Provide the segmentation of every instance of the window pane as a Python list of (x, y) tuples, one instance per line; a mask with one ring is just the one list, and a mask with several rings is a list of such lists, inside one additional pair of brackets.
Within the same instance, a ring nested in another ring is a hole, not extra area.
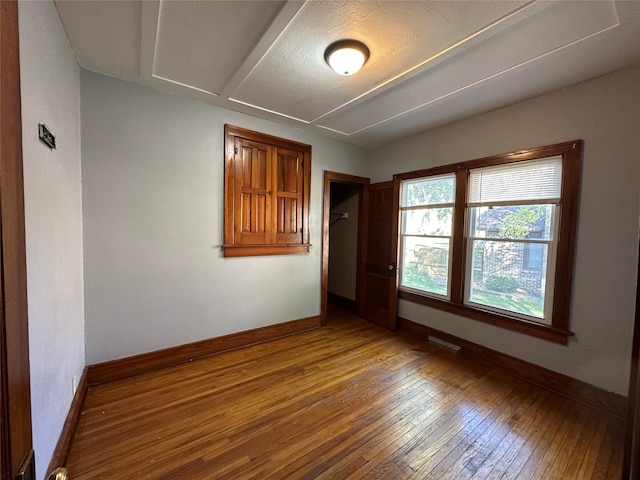
[(402, 211), (402, 233), (417, 235), (426, 235), (449, 236), (451, 235), (452, 228), (453, 208), (434, 208), (430, 209), (423, 209)]
[(403, 251), (402, 278), (401, 285), (424, 291), (446, 296), (448, 295), (450, 238), (425, 238), (406, 236), (404, 240)]
[(547, 246), (540, 244), (525, 244), (524, 259), (524, 268), (528, 270), (541, 270), (546, 260), (546, 252)]
[(552, 236), (552, 222), (555, 205), (541, 205), (478, 207), (470, 208), (470, 233), (471, 237), (522, 239), (535, 239), (550, 240)]
[[(544, 315), (544, 309), (548, 248), (547, 244), (533, 244), (522, 242), (503, 242), (475, 240), (472, 246), (472, 256), (469, 301), (499, 309), (543, 319)], [(531, 264), (535, 264), (536, 268), (530, 268)]]
[(562, 166), (562, 155), (538, 160), (507, 164), (471, 170), (469, 178), (469, 203), (484, 203), (506, 201), (555, 199), (560, 198), (561, 190)]
[(453, 203), (455, 195), (455, 175), (447, 175), (403, 182), (402, 187), (402, 207), (406, 207), (426, 205), (431, 205)]

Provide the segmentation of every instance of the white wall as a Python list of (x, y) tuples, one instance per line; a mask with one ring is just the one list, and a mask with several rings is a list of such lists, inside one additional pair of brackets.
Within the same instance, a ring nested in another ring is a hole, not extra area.
[(575, 333), (568, 346), (562, 346), (405, 301), (400, 301), (399, 314), (410, 319), (621, 394), (627, 394), (635, 297), (640, 181), (640, 67), (635, 67), (505, 108), (426, 132), (381, 148), (371, 153), (370, 171), (373, 181), (389, 180), (396, 173), (458, 162), (495, 154), (578, 139), (585, 139), (581, 197), (578, 228), (576, 258), (570, 329)]
[[(351, 300), (356, 300), (357, 249), (358, 245), (359, 192), (356, 188), (354, 194), (333, 207), (331, 211), (336, 214), (331, 219), (329, 244), (330, 248), (328, 280), (328, 291)], [(339, 219), (339, 213), (348, 213), (348, 219)], [(338, 184), (333, 184), (341, 188), (345, 188)]]
[[(38, 478), (43, 478), (70, 406), (74, 376), (79, 379), (85, 364), (82, 222), (80, 138), (80, 84), (79, 71), (53, 2), (19, 2), (20, 55), (21, 65), (27, 274), (33, 438)], [(57, 150), (51, 150), (38, 140), (38, 123), (45, 123), (56, 136)]]
[[(367, 172), (366, 153), (357, 147), (276, 124), (82, 70), (82, 129), (87, 359), (91, 364), (291, 320), (318, 315), (320, 307), (322, 195), (324, 169), (362, 176)], [(310, 230), (312, 247), (311, 254), (223, 259), (220, 247), (223, 239), (223, 127), (225, 122), (312, 145), (312, 166)]]

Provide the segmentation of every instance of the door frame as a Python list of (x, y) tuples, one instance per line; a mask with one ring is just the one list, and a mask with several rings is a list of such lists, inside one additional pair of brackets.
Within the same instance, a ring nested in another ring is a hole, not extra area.
[(628, 401), (628, 408), (623, 468), (623, 479), (628, 480), (635, 480), (640, 479), (640, 246), (639, 244), (638, 271), (636, 290), (636, 305), (634, 331), (633, 337), (630, 379)]
[(351, 184), (360, 187), (359, 192), (358, 229), (356, 269), (356, 303), (358, 314), (361, 315), (362, 311), (363, 294), (362, 289), (363, 285), (362, 278), (364, 265), (362, 255), (365, 245), (367, 232), (366, 217), (368, 206), (368, 186), (370, 182), (369, 178), (328, 171), (324, 171), (323, 208), (322, 249), (321, 290), (321, 325), (327, 325), (328, 291), (329, 256), (329, 240), (330, 218), (331, 211), (330, 198), (331, 183)]
[(34, 478), (30, 389), (29, 350), (27, 307), (26, 263), (22, 137), (18, 18), (18, 3), (14, 0), (0, 2), (0, 67), (2, 74), (0, 85), (0, 289), (0, 466), (1, 478), (14, 478), (20, 472), (24, 472), (24, 478)]

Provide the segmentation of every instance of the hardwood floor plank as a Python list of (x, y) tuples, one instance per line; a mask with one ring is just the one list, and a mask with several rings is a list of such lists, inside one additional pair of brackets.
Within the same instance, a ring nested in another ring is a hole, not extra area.
[[(356, 474), (363, 475), (373, 468), (384, 471), (390, 465), (406, 461), (409, 455), (416, 449), (420, 448), (420, 443), (424, 441), (424, 436), (437, 435), (443, 424), (448, 424), (456, 413), (459, 391), (453, 389), (446, 391), (442, 391), (442, 395), (432, 398), (405, 423), (400, 430), (384, 435), (388, 442), (380, 446), (385, 448), (372, 448), (371, 452), (364, 452), (365, 458), (370, 459), (369, 463), (361, 468)], [(476, 394), (473, 390), (470, 394)]]
[[(523, 384), (517, 386), (508, 396), (503, 398), (475, 429), (461, 438), (457, 446), (433, 469), (426, 475), (422, 474), (424, 478), (439, 479), (447, 476), (461, 480), (465, 478), (469, 478), (474, 474), (498, 441), (507, 433), (504, 427), (517, 413), (518, 406), (526, 405), (525, 401), (531, 394), (531, 387)], [(494, 438), (493, 431), (498, 430), (499, 434), (498, 438)], [(418, 472), (426, 470), (423, 465)]]
[(491, 471), (493, 464), (488, 460), (493, 459), (500, 459), (505, 450), (500, 446), (507, 445), (504, 441), (512, 430), (512, 426), (522, 417), (528, 415), (528, 412), (532, 410), (531, 405), (539, 396), (539, 391), (534, 391), (518, 408), (505, 410), (505, 418), (497, 420), (492, 428), (493, 432), (489, 432), (485, 434), (466, 451), (458, 462), (459, 466), (454, 478), (464, 479), (469, 478), (474, 478), (481, 468), (487, 466), (487, 471)]
[[(425, 398), (424, 393), (427, 387), (426, 383), (419, 382), (402, 386), (402, 390), (398, 389), (391, 402), (378, 402), (368, 405), (364, 405), (353, 414), (360, 421), (354, 421), (350, 429), (340, 437), (331, 442), (325, 442), (321, 447), (311, 451), (290, 467), (286, 473), (293, 472), (302, 468), (306, 465), (314, 464), (309, 472), (320, 477), (333, 478), (344, 474), (341, 459), (346, 465), (354, 458), (358, 459), (359, 465), (367, 461), (363, 456), (363, 444), (371, 438), (375, 438), (380, 433), (385, 432), (395, 424), (402, 419), (407, 419), (411, 413), (415, 415), (418, 408), (424, 404)], [(318, 463), (318, 458), (322, 458), (324, 462)]]
[(327, 327), (101, 385), (89, 387), (67, 461), (70, 478), (81, 480), (146, 478), (179, 480), (238, 479), (419, 479), (611, 478), (620, 472), (622, 443), (621, 422), (485, 366), (433, 347), (406, 334), (389, 332), (341, 310), (333, 310)]
[(592, 452), (594, 445), (599, 445), (602, 439), (606, 425), (606, 420), (601, 417), (595, 417), (589, 416), (583, 421), (586, 422), (582, 426), (582, 431), (576, 445), (572, 455), (566, 455), (566, 460), (567, 464), (564, 470), (563, 476), (577, 474), (576, 478), (591, 478), (591, 474), (593, 467), (594, 456)]
[[(577, 471), (576, 478), (583, 478), (587, 479), (592, 478), (596, 463), (598, 453), (603, 441), (608, 422), (606, 417), (600, 416), (598, 419), (597, 424), (586, 430), (590, 433), (588, 445), (582, 450), (586, 453), (582, 456), (575, 455), (571, 463), (566, 470), (567, 474)], [(579, 461), (580, 465), (576, 468), (575, 464)]]
[(536, 429), (542, 419), (548, 415), (553, 407), (553, 399), (536, 389), (536, 395), (531, 402), (525, 404), (521, 415), (517, 415), (503, 426), (506, 433), (484, 460), (480, 466), (473, 474), (471, 478), (476, 479), (502, 478), (506, 470), (516, 457), (525, 442)]
[[(367, 397), (363, 397), (358, 403), (347, 403), (344, 399), (335, 414), (342, 414), (343, 409), (350, 413), (341, 419), (349, 424), (350, 428), (338, 433), (319, 429), (322, 425), (315, 425), (315, 436), (313, 430), (309, 432), (306, 444), (317, 442), (317, 438), (344, 438), (346, 442), (339, 442), (340, 446), (341, 456), (345, 454), (345, 448), (348, 448), (348, 442), (354, 438), (354, 434), (361, 432), (364, 425), (368, 418), (376, 418), (380, 407), (387, 409), (392, 405), (387, 401), (372, 400)], [(292, 465), (290, 465), (280, 473), (284, 475), (294, 472), (308, 461), (308, 459), (317, 461), (317, 452), (322, 450), (323, 452), (330, 448), (335, 441), (330, 442), (326, 442), (318, 446), (315, 450), (311, 450)], [(413, 375), (417, 367), (419, 367), (421, 359), (417, 358), (403, 368), (402, 376), (403, 380), (407, 375)], [(387, 386), (394, 391), (401, 392), (406, 391), (407, 385), (398, 385), (393, 384)], [(420, 389), (423, 394), (428, 391), (427, 386), (423, 384)], [(297, 445), (309, 448), (303, 442)], [(332, 421), (333, 417), (325, 417)], [(364, 372), (369, 377), (369, 371)], [(340, 401), (339, 396), (336, 400)], [(326, 453), (323, 456), (325, 459)]]
[[(621, 478), (621, 474), (615, 477), (609, 476), (617, 470), (621, 470), (621, 463), (622, 451), (618, 444), (618, 438), (622, 435), (620, 426), (613, 423), (608, 423), (603, 440), (597, 455), (595, 463), (595, 467), (591, 478), (595, 480), (607, 480), (613, 478)], [(616, 468), (615, 463), (620, 462), (620, 468)]]
[(565, 459), (573, 453), (573, 448), (576, 440), (574, 434), (576, 433), (580, 434), (587, 413), (582, 410), (577, 410), (565, 418), (553, 439), (548, 446), (542, 444), (540, 449), (545, 451), (537, 466), (533, 460), (537, 455), (532, 455), (528, 463), (519, 474), (519, 478), (529, 478), (534, 479), (539, 478), (554, 479), (558, 479), (562, 477), (566, 463), (563, 463), (563, 459)]
[(554, 397), (552, 406), (545, 415), (533, 422), (529, 419), (525, 420), (529, 424), (528, 435), (519, 437), (511, 448), (509, 453), (501, 462), (502, 465), (495, 469), (491, 473), (487, 478), (492, 479), (502, 478), (509, 479), (521, 478), (521, 471), (527, 464), (536, 467), (540, 460), (540, 455), (544, 453), (546, 448), (555, 436), (560, 424), (562, 424), (566, 412), (563, 406), (566, 400)]

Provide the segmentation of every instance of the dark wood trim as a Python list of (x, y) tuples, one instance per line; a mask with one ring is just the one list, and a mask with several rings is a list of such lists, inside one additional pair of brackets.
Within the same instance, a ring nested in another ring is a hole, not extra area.
[(271, 255), (298, 254), (308, 253), (311, 245), (307, 244), (283, 245), (277, 245), (274, 244), (270, 245), (223, 245), (224, 255), (226, 257), (260, 256)]
[(622, 479), (627, 480), (636, 480), (640, 479), (640, 245), (639, 245), (638, 268), (636, 292), (636, 302), (635, 321), (633, 338), (629, 392), (629, 405), (626, 430), (623, 469)]
[(88, 388), (87, 375), (88, 369), (85, 367), (82, 374), (73, 399), (57, 444), (52, 456), (45, 478), (47, 478), (56, 468), (65, 466), (78, 421), (80, 416), (82, 407)]
[(357, 312), (359, 316), (363, 317), (364, 313), (365, 293), (365, 261), (368, 235), (369, 227), (368, 223), (369, 201), (369, 188), (370, 183), (363, 185), (360, 192), (359, 215), (357, 254), (357, 267), (356, 290), (356, 302)]
[(330, 188), (332, 182), (359, 185), (360, 189), (359, 200), (357, 254), (356, 289), (356, 309), (361, 315), (363, 298), (362, 287), (363, 265), (362, 254), (365, 246), (367, 226), (366, 221), (366, 213), (368, 206), (367, 186), (371, 182), (368, 178), (329, 171), (324, 171), (323, 200), (322, 249), (321, 286), (321, 324), (326, 326), (327, 316), (328, 282), (329, 262), (329, 241), (330, 219)]
[(330, 215), (331, 211), (330, 204), (330, 182), (331, 184), (330, 172), (324, 171), (323, 198), (322, 243), (321, 278), (321, 309), (320, 307), (321, 323), (323, 326), (327, 324), (328, 298), (328, 286), (329, 264), (330, 223), (331, 219)]
[[(466, 216), (464, 208), (454, 208), (452, 248), (450, 291), (450, 297), (452, 302), (459, 304), (463, 304), (464, 286), (465, 277), (463, 273), (465, 270), (465, 264), (467, 252), (466, 245), (466, 235), (458, 234), (454, 234), (457, 232), (462, 232), (466, 231)], [(468, 171), (458, 171), (456, 174), (455, 205), (466, 205), (468, 181)]]
[(320, 316), (315, 316), (306, 318), (285, 322), (191, 343), (133, 356), (88, 366), (87, 381), (90, 386), (117, 380), (206, 357), (227, 351), (280, 338), (320, 327)]
[(328, 302), (337, 305), (350, 311), (357, 314), (357, 305), (356, 301), (334, 293), (328, 292), (327, 296), (328, 298)]
[(563, 175), (561, 191), (562, 199), (556, 258), (556, 264), (561, 266), (556, 268), (555, 274), (552, 323), (555, 328), (569, 331), (569, 326), (572, 292), (572, 284), (574, 269), (574, 257), (577, 227), (577, 219), (579, 211), (579, 199), (581, 172), (583, 140), (577, 140), (568, 144), (561, 149), (564, 157), (563, 166)]
[(466, 170), (496, 165), (505, 164), (566, 154), (576, 148), (581, 150), (583, 143), (581, 139), (556, 144), (532, 148), (480, 158), (453, 164), (395, 174), (393, 178), (400, 180), (405, 180), (443, 174), (452, 173), (462, 170)]
[(226, 246), (235, 244), (234, 226), (235, 212), (236, 211), (234, 190), (234, 176), (227, 172), (234, 172), (235, 153), (235, 148), (234, 137), (230, 136), (227, 131), (227, 127), (225, 124), (225, 155), (224, 160), (225, 164), (224, 169), (224, 207), (224, 217), (223, 221), (224, 225), (224, 237), (223, 251), (225, 256), (228, 256), (225, 247)]
[[(310, 149), (310, 145), (299, 142), (271, 135), (240, 127), (227, 124), (225, 127), (225, 135), (230, 135), (234, 137), (240, 137), (250, 139), (250, 140), (275, 146), (287, 149), (292, 149), (300, 151), (304, 151)], [(230, 143), (233, 149), (233, 142)]]
[(399, 327), (415, 336), (423, 338), (432, 335), (462, 347), (462, 354), (466, 357), (516, 377), (547, 390), (621, 419), (625, 418), (627, 407), (627, 397), (607, 391), (587, 383), (480, 345), (404, 318), (399, 318)]
[(397, 179), (393, 181), (393, 203), (391, 221), (392, 228), (391, 233), (391, 250), (389, 253), (394, 270), (394, 274), (393, 281), (389, 288), (389, 327), (393, 330), (397, 329), (398, 298), (398, 288), (400, 284), (399, 271), (398, 265), (400, 253), (398, 248), (399, 230), (400, 193), (401, 182)]
[(309, 229), (311, 207), (310, 202), (311, 178), (312, 146), (309, 145), (303, 153), (303, 167), (304, 175), (303, 179), (302, 214), (303, 218), (302, 233), (302, 245), (310, 245), (310, 227)]
[(1, 246), (0, 261), (1, 268), (0, 277), (0, 359), (0, 477), (13, 478), (32, 453), (32, 437), (29, 354), (25, 238), (21, 103), (18, 17), (18, 3), (14, 1), (0, 1), (0, 69), (2, 76), (0, 83), (0, 242)]
[(564, 345), (568, 344), (568, 338), (574, 334), (573, 332), (561, 330), (550, 326), (517, 320), (505, 315), (504, 317), (496, 312), (469, 307), (464, 304), (455, 304), (450, 302), (402, 290), (399, 293), (399, 298), (405, 300), (446, 311), (451, 313), (483, 322), (488, 324), (507, 329)]

